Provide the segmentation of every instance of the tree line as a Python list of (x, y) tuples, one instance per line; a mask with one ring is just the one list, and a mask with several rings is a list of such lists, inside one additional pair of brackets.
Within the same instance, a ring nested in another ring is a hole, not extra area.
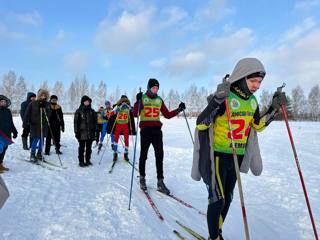
[[(4, 75), (0, 84), (0, 93), (8, 97), (12, 102), (11, 110), (15, 113), (19, 112), (21, 102), (25, 101), (27, 92), (31, 91), (36, 93), (40, 87), (47, 90), (52, 94), (58, 95), (60, 106), (61, 104), (65, 112), (73, 113), (80, 104), (80, 100), (83, 95), (87, 95), (91, 97), (93, 101), (92, 105), (95, 109), (104, 104), (105, 100), (109, 100), (111, 103), (115, 103), (123, 94), (127, 95), (133, 104), (135, 101), (137, 89), (132, 89), (131, 94), (121, 90), (118, 86), (112, 90), (108, 89), (104, 80), (99, 81), (97, 85), (89, 82), (86, 76), (77, 77), (67, 86), (61, 81), (56, 81), (53, 86), (49, 86), (48, 82), (44, 81), (38, 86), (28, 86), (27, 82), (23, 76), (17, 76), (14, 71), (10, 71)], [(320, 89), (318, 84), (311, 88), (310, 92), (306, 95), (303, 89), (299, 85), (292, 89), (291, 93), (287, 93), (288, 100), (287, 111), (289, 119), (300, 121), (320, 121)], [(166, 93), (162, 90), (160, 94), (169, 109), (173, 109), (177, 107), (181, 101), (185, 102), (187, 107), (186, 114), (191, 117), (197, 116), (203, 110), (207, 104), (207, 97), (211, 92), (203, 87), (199, 87), (192, 83), (185, 91), (179, 93), (176, 89), (171, 89)], [(273, 91), (262, 90), (259, 103), (261, 112), (265, 112), (272, 100)], [(281, 120), (281, 115), (277, 118)]]

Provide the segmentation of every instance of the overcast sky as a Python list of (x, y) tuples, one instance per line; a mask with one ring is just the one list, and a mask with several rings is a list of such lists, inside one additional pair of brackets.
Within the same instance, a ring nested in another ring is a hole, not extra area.
[(109, 89), (117, 86), (129, 92), (134, 88), (141, 87), (145, 89), (147, 81), (151, 76), (160, 80), (160, 89), (167, 91), (172, 88), (182, 91), (193, 83), (212, 90), (225, 74), (231, 72), (238, 59), (245, 57), (258, 57), (265, 65), (267, 74), (261, 89), (273, 90), (283, 82), (287, 82), (287, 91), (299, 84), (307, 91), (320, 81), (319, 75), (320, 69), (320, 0), (293, 1), (283, 0), (279, 1), (211, 0), (174, 0), (170, 1), (160, 0), (147, 1), (135, 0), (53, 1), (33, 0), (24, 1), (12, 0), (0, 0), (0, 78), (10, 70), (14, 70), (18, 76), (23, 75), (29, 84), (33, 83), (37, 86), (45, 79), (52, 86), (58, 79), (67, 85), (77, 76), (85, 74), (91, 83), (97, 83), (101, 80), (105, 81)]

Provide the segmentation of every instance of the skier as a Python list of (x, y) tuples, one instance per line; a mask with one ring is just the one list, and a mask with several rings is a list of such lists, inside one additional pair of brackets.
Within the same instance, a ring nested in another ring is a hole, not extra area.
[(270, 124), (281, 105), (286, 103), (285, 93), (275, 92), (271, 105), (265, 114), (260, 115), (258, 103), (253, 94), (260, 88), (260, 85), (266, 73), (263, 65), (257, 58), (244, 58), (239, 61), (235, 67), (229, 79), (218, 85), (216, 93), (208, 98), (208, 105), (200, 114), (197, 119), (197, 125), (195, 137), (194, 156), (192, 171), (192, 178), (199, 181), (202, 177), (207, 186), (209, 197), (209, 202), (207, 212), (207, 220), (210, 238), (213, 240), (222, 240), (222, 226), (227, 214), (232, 200), (234, 188), (237, 180), (232, 152), (231, 136), (229, 130), (225, 102), (227, 98), (230, 111), (233, 134), (240, 171), (247, 172), (250, 168), (254, 175), (260, 175), (262, 171), (262, 162), (259, 149), (257, 135), (256, 131), (261, 131)]
[[(36, 94), (32, 92), (28, 92), (26, 101), (22, 102), (21, 104), (20, 113), (21, 119), (23, 122), (24, 115), (27, 108), (30, 102), (31, 102), (35, 101), (36, 97)], [(23, 128), (23, 132), (21, 136), (23, 145), (23, 149), (25, 150), (29, 150), (28, 143), (28, 137), (30, 133), (30, 128)], [(30, 140), (30, 146), (31, 144), (31, 138)]]
[(116, 161), (118, 158), (118, 141), (121, 133), (124, 137), (125, 148), (124, 153), (124, 160), (129, 161), (128, 155), (129, 141), (129, 135), (135, 135), (136, 133), (134, 122), (134, 118), (132, 110), (132, 107), (130, 106), (130, 102), (126, 95), (122, 95), (121, 97), (116, 104), (116, 105), (113, 110), (110, 114), (110, 122), (108, 126), (108, 133), (113, 134), (114, 134), (113, 152), (114, 151), (113, 157), (113, 161)]
[(13, 122), (12, 114), (10, 110), (10, 109), (7, 108), (11, 105), (11, 101), (8, 98), (3, 95), (0, 95), (0, 120), (1, 118), (0, 125), (0, 173), (2, 173), (9, 170), (9, 168), (5, 167), (3, 164), (4, 157), (9, 144), (11, 144), (12, 143), (11, 138), (12, 135), (14, 139), (16, 138), (18, 133)]
[[(160, 111), (164, 117), (169, 119), (177, 115), (186, 108), (183, 102), (180, 103), (178, 108), (172, 111), (168, 110), (164, 102), (158, 94), (159, 87), (159, 83), (157, 79), (151, 78), (148, 82), (147, 87), (147, 91), (143, 94), (142, 92), (138, 93), (136, 97), (137, 101), (134, 106), (134, 116), (140, 115), (140, 122), (139, 126), (141, 130), (140, 133), (140, 146), (141, 148), (139, 161), (140, 187), (143, 191), (147, 191), (145, 176), (146, 176), (145, 169), (148, 151), (151, 143), (153, 145), (155, 153), (156, 161), (157, 177), (158, 181), (157, 184), (158, 190), (166, 194), (170, 194), (170, 190), (165, 186), (163, 179), (164, 179), (163, 170), (163, 147), (162, 132), (161, 130), (162, 124), (160, 121)], [(138, 114), (138, 105), (140, 111)]]
[[(30, 136), (32, 140), (31, 147), (30, 161), (35, 162), (39, 160), (43, 159), (42, 152), (44, 139), (47, 135), (48, 129), (48, 123), (46, 118), (51, 116), (51, 111), (49, 103), (47, 101), (49, 98), (49, 92), (44, 89), (39, 89), (37, 95), (37, 99), (29, 104), (24, 115), (23, 128), (27, 128), (30, 127)], [(38, 147), (37, 156), (35, 153)]]
[(110, 115), (111, 109), (111, 105), (110, 101), (106, 100), (105, 103), (105, 109), (103, 109), (101, 113), (98, 117), (102, 123), (102, 127), (100, 139), (99, 140), (98, 151), (100, 151), (103, 145), (103, 141), (107, 132), (107, 128), (108, 122)]
[(102, 126), (105, 121), (105, 119), (101, 119), (101, 113), (102, 113), (104, 109), (103, 106), (101, 106), (98, 109), (97, 113), (96, 111), (97, 118), (97, 122), (95, 136), (95, 141), (96, 143), (94, 147), (97, 147), (99, 143), (100, 135), (102, 131)]
[[(63, 114), (61, 106), (57, 103), (58, 99), (57, 95), (52, 95), (50, 98), (51, 115), (49, 119), (51, 130), (49, 128), (48, 134), (46, 140), (45, 155), (50, 155), (51, 141), (52, 138), (53, 140), (54, 145), (55, 143), (55, 149), (57, 154), (63, 154), (60, 150), (61, 144), (60, 146), (61, 131), (64, 132), (64, 121)], [(52, 135), (51, 133), (52, 130)]]
[[(97, 115), (95, 111), (91, 107), (92, 99), (85, 95), (81, 99), (81, 103), (79, 107), (76, 111), (74, 117), (74, 128), (75, 136), (79, 143), (78, 153), (79, 165), (81, 167), (89, 166), (92, 165), (91, 161), (92, 143), (95, 138), (95, 132), (97, 121)], [(85, 157), (83, 156), (85, 151)], [(86, 162), (83, 162), (85, 158)]]

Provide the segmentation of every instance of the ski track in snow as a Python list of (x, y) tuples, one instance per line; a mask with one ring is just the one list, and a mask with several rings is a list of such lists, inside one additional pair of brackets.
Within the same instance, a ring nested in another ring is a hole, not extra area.
[[(51, 171), (17, 159), (28, 159), (30, 152), (22, 150), (20, 135), (15, 144), (10, 146), (5, 157), (5, 163), (11, 171), (2, 175), (8, 186), (11, 196), (0, 213), (1, 230), (0, 239), (33, 240), (69, 239), (82, 240), (119, 239), (178, 239), (172, 232), (174, 228), (189, 239), (193, 238), (175, 223), (177, 219), (206, 237), (208, 236), (205, 217), (150, 188), (156, 188), (156, 172), (153, 148), (150, 146), (146, 169), (147, 179), (150, 194), (165, 219), (164, 223), (158, 219), (138, 185), (137, 172), (134, 177), (131, 210), (128, 209), (131, 174), (131, 167), (124, 162), (121, 153), (112, 174), (108, 173), (112, 160), (112, 153), (109, 146), (107, 147), (100, 166), (99, 163), (103, 151), (97, 156), (97, 149), (93, 148), (92, 161), (94, 166), (87, 168), (79, 168), (77, 156), (78, 143), (74, 137), (72, 116), (66, 116), (66, 132), (62, 134), (62, 163), (68, 168)], [(251, 239), (313, 239), (313, 234), (307, 209), (292, 151), (284, 122), (274, 122), (264, 132), (259, 134), (260, 147), (264, 163), (264, 171), (260, 177), (256, 177), (251, 174), (241, 174)], [(184, 117), (168, 120), (162, 118), (164, 137), (164, 166), (165, 182), (173, 194), (206, 213), (207, 191), (204, 183), (193, 181), (190, 176), (193, 152), (191, 140)], [(318, 231), (320, 231), (320, 163), (319, 159), (320, 151), (320, 123), (298, 122), (290, 122), (292, 132)], [(234, 199), (224, 226), (224, 239), (245, 239), (237, 185), (234, 194)], [(52, 146), (51, 153), (47, 160), (60, 164)], [(21, 136), (21, 119), (15, 116), (14, 121)], [(130, 150), (129, 157), (133, 161), (133, 144), (130, 136)], [(192, 130), (195, 125), (195, 119), (188, 119)], [(139, 156), (140, 146), (137, 142), (137, 162)], [(120, 152), (122, 147), (119, 142)]]

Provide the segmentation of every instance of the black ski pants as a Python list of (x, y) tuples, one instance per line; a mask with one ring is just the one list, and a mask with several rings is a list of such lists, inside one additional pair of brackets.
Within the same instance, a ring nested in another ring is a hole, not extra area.
[(79, 140), (78, 156), (79, 162), (80, 163), (84, 163), (84, 158), (88, 164), (89, 161), (90, 162), (92, 150), (92, 144), (93, 140)]
[[(209, 203), (207, 211), (207, 220), (209, 232), (211, 239), (216, 239), (222, 230), (222, 225), (226, 217), (231, 203), (233, 198), (233, 193), (235, 185), (237, 180), (234, 163), (233, 156), (232, 154), (222, 153), (218, 152), (214, 152), (215, 176), (215, 187), (208, 186), (209, 198)], [(238, 163), (240, 168), (243, 159), (243, 155), (238, 155)]]
[(145, 176), (145, 167), (149, 148), (152, 143), (154, 149), (156, 161), (157, 177), (158, 179), (162, 179), (164, 178), (163, 173), (163, 158), (164, 154), (163, 149), (163, 137), (161, 129), (161, 127), (156, 126), (158, 127), (145, 127), (141, 129), (140, 134), (140, 146), (141, 146), (139, 162), (139, 170), (140, 176)]
[[(60, 146), (61, 133), (60, 126), (51, 125), (52, 134), (49, 128), (46, 139), (45, 153), (50, 153), (51, 144), (52, 138), (53, 140), (53, 144), (55, 144), (55, 146), (56, 150), (60, 150), (61, 144)], [(53, 134), (53, 137), (52, 135)]]

